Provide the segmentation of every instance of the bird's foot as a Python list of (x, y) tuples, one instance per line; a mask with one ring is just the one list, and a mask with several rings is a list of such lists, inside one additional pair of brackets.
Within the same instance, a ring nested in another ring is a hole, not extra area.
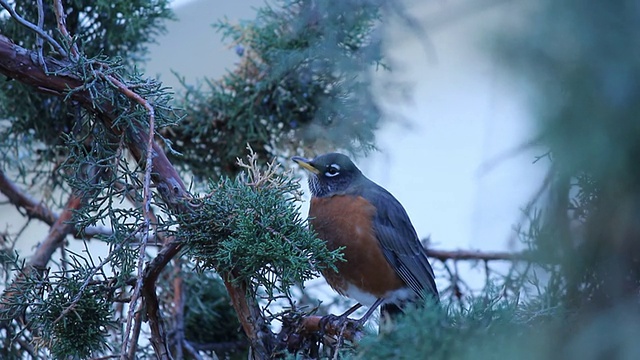
[(345, 315), (338, 316), (331, 314), (322, 317), (320, 321), (320, 329), (322, 333), (336, 335), (343, 338), (352, 339), (359, 337), (358, 335), (362, 333), (363, 323), (359, 320), (352, 319)]

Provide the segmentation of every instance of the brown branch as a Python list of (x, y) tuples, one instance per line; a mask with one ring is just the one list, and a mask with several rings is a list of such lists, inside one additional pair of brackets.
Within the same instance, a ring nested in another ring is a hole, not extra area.
[[(65, 238), (73, 229), (73, 224), (69, 223), (72, 217), (74, 212), (82, 206), (82, 199), (75, 194), (71, 194), (62, 214), (52, 225), (46, 238), (37, 248), (35, 253), (31, 258), (28, 264), (21, 273), (20, 272), (3, 293), (1, 298), (0, 309), (15, 301), (11, 300), (23, 291), (21, 284), (24, 279), (29, 276), (35, 271), (40, 275), (45, 271), (47, 264), (56, 250), (63, 242)], [(16, 318), (23, 312), (29, 304), (23, 304), (10, 314), (10, 318)]]
[(427, 255), (431, 258), (437, 259), (441, 261), (454, 260), (454, 261), (463, 260), (494, 261), (532, 261), (533, 259), (532, 255), (528, 252), (520, 252), (516, 253), (508, 252), (487, 252), (471, 250), (453, 250), (455, 251), (443, 250), (427, 249)]
[[(95, 104), (90, 92), (83, 88), (84, 82), (66, 70), (73, 65), (67, 61), (57, 60), (49, 57), (45, 59), (48, 67), (54, 75), (49, 75), (36, 65), (37, 54), (13, 43), (5, 37), (0, 36), (0, 72), (8, 77), (34, 87), (39, 91), (58, 96), (67, 96), (76, 101), (86, 109), (93, 112), (107, 127), (112, 129), (117, 136), (121, 135), (126, 131), (128, 135), (127, 146), (137, 162), (143, 159), (142, 154), (146, 153), (148, 136), (147, 129), (135, 129), (127, 128), (123, 129), (113, 124), (118, 116), (119, 110), (114, 108), (108, 100)], [(167, 204), (176, 208), (180, 208), (182, 201), (188, 197), (186, 188), (176, 169), (170, 163), (161, 147), (154, 142), (152, 148), (152, 166), (154, 170), (150, 176)]]
[(28, 263), (33, 267), (39, 270), (44, 269), (55, 251), (63, 242), (67, 234), (73, 231), (74, 225), (70, 221), (75, 211), (81, 208), (82, 204), (82, 198), (75, 194), (71, 194), (63, 212), (61, 215), (51, 227), (47, 237), (38, 247), (35, 253)]
[[(117, 135), (127, 132), (128, 136), (126, 144), (133, 157), (138, 161), (142, 160), (145, 153), (150, 153), (153, 172), (151, 178), (166, 204), (178, 212), (186, 211), (183, 201), (189, 197), (184, 184), (177, 171), (168, 160), (163, 150), (154, 141), (150, 152), (147, 146), (148, 134), (147, 129), (135, 128), (122, 128), (113, 125), (120, 111), (107, 101), (96, 103), (89, 92), (83, 88), (84, 82), (65, 69), (71, 67), (71, 63), (50, 58), (45, 59), (47, 66), (54, 75), (46, 74), (40, 66), (36, 66), (37, 54), (13, 43), (5, 37), (0, 37), (0, 73), (31, 86), (42, 92), (59, 96), (68, 96), (89, 111), (93, 112), (101, 121)], [(158, 358), (167, 359), (168, 353), (164, 343), (164, 334), (162, 330), (157, 296), (155, 292), (155, 284), (159, 274), (171, 258), (178, 253), (180, 246), (176, 241), (168, 241), (157, 256), (145, 269), (142, 290), (146, 310), (152, 332), (151, 341)]]
[(51, 226), (57, 221), (58, 215), (54, 213), (43, 204), (38, 202), (25, 193), (14, 183), (10, 180), (2, 170), (0, 170), (0, 190), (16, 208), (25, 210), (29, 218), (35, 218), (43, 221)]
[[(32, 218), (40, 220), (51, 226), (58, 220), (59, 215), (52, 211), (41, 202), (38, 202), (20, 189), (15, 183), (10, 180), (2, 170), (0, 170), (0, 192), (6, 196), (11, 204), (13, 204), (19, 210), (24, 210), (28, 218)], [(105, 227), (95, 226), (85, 228), (84, 231), (79, 231), (75, 228), (71, 228), (71, 234), (78, 239), (89, 239), (99, 235), (103, 235), (108, 236), (112, 235), (111, 229)]]
[(143, 298), (146, 300), (146, 311), (151, 333), (151, 343), (158, 358), (162, 360), (169, 360), (169, 355), (165, 340), (164, 332), (162, 328), (162, 322), (159, 310), (159, 304), (155, 288), (155, 284), (160, 273), (168, 263), (181, 249), (181, 243), (175, 239), (167, 242), (165, 246), (160, 250), (158, 254), (149, 264), (145, 269), (142, 291)]
[(79, 55), (77, 47), (67, 29), (66, 24), (66, 14), (63, 7), (61, 0), (53, 0), (54, 6), (53, 8), (56, 18), (58, 29), (63, 36), (68, 42), (71, 46), (71, 55), (73, 59), (78, 59)]
[[(4, 0), (0, 0), (0, 5), (8, 11), (12, 18), (25, 27), (33, 31), (40, 36), (48, 41), (54, 48), (58, 53), (65, 57), (67, 56), (67, 53), (61, 45), (50, 36), (40, 27), (26, 20), (16, 13), (14, 9)], [(1, 34), (0, 37), (4, 37)]]
[(261, 359), (266, 359), (271, 358), (275, 339), (274, 335), (269, 329), (260, 309), (254, 297), (249, 297), (248, 287), (245, 282), (235, 281), (234, 274), (228, 274), (224, 280), (224, 283), (231, 298), (232, 304), (245, 333), (248, 337), (254, 352), (254, 358)]

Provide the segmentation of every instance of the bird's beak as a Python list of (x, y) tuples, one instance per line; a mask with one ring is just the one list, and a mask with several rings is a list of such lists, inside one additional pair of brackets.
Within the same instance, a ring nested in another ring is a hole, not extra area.
[(297, 163), (302, 167), (307, 170), (317, 175), (321, 172), (311, 164), (311, 160), (296, 156), (295, 156), (290, 159)]

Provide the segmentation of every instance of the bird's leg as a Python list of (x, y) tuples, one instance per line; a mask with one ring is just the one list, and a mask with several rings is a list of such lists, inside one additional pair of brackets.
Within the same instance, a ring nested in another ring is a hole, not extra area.
[(358, 303), (353, 306), (341, 315), (336, 315), (330, 314), (322, 317), (320, 325), (323, 332), (328, 324), (335, 324), (336, 328), (341, 328), (345, 324), (347, 320), (349, 315), (350, 315), (357, 310), (362, 307), (362, 304)]
[(383, 303), (385, 299), (383, 298), (378, 298), (369, 308), (363, 317), (362, 317), (356, 321), (357, 328), (358, 327), (360, 327), (364, 325), (368, 319), (379, 306)]
[[(321, 321), (321, 328), (324, 332), (324, 330), (328, 324), (333, 324), (337, 328), (343, 329), (348, 323), (349, 316), (357, 310), (363, 306), (359, 303), (349, 309), (344, 313), (338, 316), (330, 314), (323, 317)], [(356, 329), (362, 327), (373, 313), (383, 302), (385, 298), (379, 298), (371, 305), (367, 311), (364, 316), (357, 320), (353, 320)]]
[(357, 310), (362, 307), (362, 304), (358, 303), (357, 304), (353, 306), (344, 313), (343, 314), (338, 317), (342, 317), (346, 318)]

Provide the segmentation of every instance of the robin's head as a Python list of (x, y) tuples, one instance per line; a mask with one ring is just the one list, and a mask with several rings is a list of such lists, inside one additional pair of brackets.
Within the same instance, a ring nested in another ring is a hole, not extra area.
[(349, 158), (345, 155), (337, 153), (328, 153), (317, 157), (311, 160), (299, 157), (292, 157), (292, 160), (296, 162), (302, 167), (311, 172), (309, 179), (309, 187), (314, 197), (323, 197), (343, 193), (353, 184), (364, 177), (361, 172)]

